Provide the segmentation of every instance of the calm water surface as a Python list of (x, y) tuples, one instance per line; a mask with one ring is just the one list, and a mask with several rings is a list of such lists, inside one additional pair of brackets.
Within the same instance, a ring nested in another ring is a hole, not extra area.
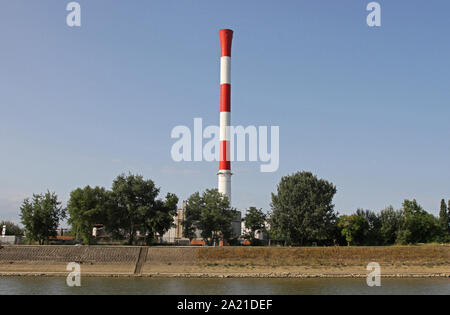
[(285, 294), (410, 294), (450, 294), (450, 279), (441, 278), (435, 279), (382, 279), (382, 287), (368, 287), (364, 279), (288, 279), (185, 279), (123, 278), (82, 278), (82, 286), (73, 288), (68, 287), (63, 277), (48, 278), (16, 277), (0, 277), (0, 294), (46, 294), (53, 295), (96, 294), (170, 294), (180, 295), (207, 294), (237, 294), (241, 295), (256, 294), (270, 295)]

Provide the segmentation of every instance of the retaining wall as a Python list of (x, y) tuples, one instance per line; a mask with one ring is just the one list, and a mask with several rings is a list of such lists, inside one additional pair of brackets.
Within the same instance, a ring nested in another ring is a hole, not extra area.
[(6, 246), (0, 250), (0, 261), (26, 262), (27, 261), (60, 262), (115, 263), (135, 263), (138, 258), (140, 247), (114, 247), (92, 246)]

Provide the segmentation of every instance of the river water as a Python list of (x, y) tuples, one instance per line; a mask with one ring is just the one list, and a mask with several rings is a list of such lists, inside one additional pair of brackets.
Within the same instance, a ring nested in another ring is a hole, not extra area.
[(265, 295), (320, 294), (421, 294), (450, 294), (450, 278), (421, 279), (388, 278), (382, 279), (381, 287), (368, 287), (365, 278), (357, 279), (338, 279), (334, 278), (308, 279), (181, 279), (159, 278), (93, 278), (87, 277), (81, 279), (81, 287), (68, 287), (65, 278), (61, 277), (0, 277), (0, 295), (9, 294), (37, 294), (60, 295), (91, 294), (172, 294), (176, 295), (215, 294), (221, 295), (228, 294), (240, 295), (259, 294)]

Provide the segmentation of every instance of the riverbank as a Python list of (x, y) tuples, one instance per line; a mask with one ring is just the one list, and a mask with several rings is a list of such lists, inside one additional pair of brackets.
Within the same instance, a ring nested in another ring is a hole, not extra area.
[(382, 277), (391, 278), (406, 278), (450, 277), (450, 247), (437, 245), (417, 246), (365, 247), (305, 247), (297, 248), (251, 247), (223, 247), (219, 248), (193, 247), (145, 247), (105, 246), (7, 246), (0, 250), (0, 276), (67, 276), (66, 266), (70, 262), (80, 263), (82, 276), (103, 277), (157, 277), (180, 278), (354, 278), (366, 277), (369, 272), (365, 269), (368, 263), (375, 262), (380, 264)]

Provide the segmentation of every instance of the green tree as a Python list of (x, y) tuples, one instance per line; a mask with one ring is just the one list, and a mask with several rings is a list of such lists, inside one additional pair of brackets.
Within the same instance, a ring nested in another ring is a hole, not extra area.
[(201, 212), (204, 207), (202, 198), (198, 191), (190, 196), (186, 203), (185, 216), (184, 220), (182, 221), (183, 231), (183, 236), (191, 240), (196, 237), (197, 224), (198, 225), (201, 219)]
[(175, 226), (174, 221), (174, 217), (176, 214), (178, 201), (178, 197), (174, 194), (168, 193), (164, 201), (159, 199), (155, 201), (154, 205), (144, 217), (144, 222), (143, 226), (142, 231), (146, 236), (146, 244), (150, 245), (152, 241), (156, 238), (156, 236), (162, 237), (171, 227)]
[(164, 202), (156, 199), (160, 191), (155, 185), (152, 180), (144, 180), (143, 176), (130, 174), (127, 176), (123, 174), (117, 177), (113, 182), (111, 196), (112, 201), (108, 208), (108, 221), (106, 227), (115, 237), (124, 238), (128, 238), (128, 244), (134, 244), (136, 238), (137, 230), (147, 235), (146, 242), (149, 243), (156, 233), (162, 233), (170, 228), (173, 224), (173, 215), (176, 211), (176, 203), (178, 200), (175, 195), (169, 194), (168, 199)]
[(381, 211), (379, 216), (381, 223), (380, 234), (383, 245), (391, 245), (395, 243), (398, 237), (398, 233), (402, 225), (403, 220), (403, 216), (401, 211), (396, 211), (391, 205)]
[(245, 226), (248, 231), (245, 236), (248, 239), (253, 242), (255, 241), (255, 234), (257, 231), (264, 232), (266, 229), (266, 222), (267, 218), (266, 214), (261, 210), (263, 209), (258, 209), (255, 207), (250, 207), (247, 211), (244, 221)]
[(343, 215), (339, 218), (338, 222), (338, 226), (341, 230), (341, 233), (346, 239), (348, 246), (352, 245), (361, 245), (364, 241), (367, 236), (367, 233), (369, 229), (369, 224), (367, 220), (364, 216), (354, 214), (349, 216), (347, 215)]
[(278, 235), (285, 239), (288, 244), (297, 244), (302, 245), (309, 244), (313, 242), (323, 242), (330, 241), (333, 237), (333, 232), (336, 222), (336, 215), (332, 201), (336, 191), (336, 187), (331, 183), (323, 179), (319, 179), (310, 172), (299, 172), (292, 175), (283, 177), (278, 185), (276, 194), (272, 194), (272, 215), (270, 221), (271, 228), (276, 236)]
[[(450, 209), (448, 209), (446, 203), (444, 199), (442, 199), (441, 202), (440, 212), (439, 219), (439, 223), (442, 230), (443, 235), (446, 236), (450, 233)], [(450, 206), (450, 201), (449, 204)]]
[(183, 222), (184, 232), (183, 230), (184, 236), (191, 239), (195, 237), (195, 232), (196, 230), (200, 231), (202, 237), (207, 244), (211, 245), (215, 242), (228, 239), (232, 237), (232, 222), (237, 216), (237, 211), (231, 208), (227, 197), (220, 193), (219, 193), (217, 189), (208, 189), (200, 196), (199, 192), (195, 193), (188, 198), (186, 207), (185, 218)]
[(89, 185), (84, 188), (78, 188), (71, 192), (67, 208), (69, 216), (68, 222), (72, 227), (72, 232), (78, 237), (82, 239), (83, 243), (88, 244), (93, 244), (92, 230), (95, 224), (107, 224), (107, 206), (110, 199), (110, 193), (105, 190), (104, 188), (100, 187), (91, 188)]
[(24, 200), (20, 209), (21, 211), (21, 221), (25, 228), (26, 237), (31, 240), (36, 241), (41, 245), (48, 241), (50, 237), (56, 236), (56, 231), (59, 225), (60, 220), (65, 219), (65, 209), (61, 206), (61, 202), (59, 202), (56, 194), (48, 192), (44, 194), (34, 194), (31, 200), (28, 198)]
[(403, 204), (403, 222), (398, 237), (397, 242), (403, 244), (425, 243), (435, 241), (440, 233), (439, 220), (432, 215), (428, 213), (418, 204), (416, 200), (411, 201), (406, 199)]
[(21, 228), (16, 224), (10, 221), (0, 221), (0, 233), (4, 225), (6, 226), (6, 235), (22, 236), (23, 234), (23, 229)]
[(381, 222), (380, 218), (374, 211), (358, 209), (355, 214), (366, 219), (367, 223), (368, 223), (366, 232), (364, 230), (364, 238), (360, 244), (363, 245), (374, 246), (381, 245), (382, 241), (380, 230), (381, 228)]
[(446, 233), (444, 232), (441, 239), (442, 242), (449, 243), (450, 241), (450, 199), (448, 202), (447, 212), (447, 216), (448, 228)]

